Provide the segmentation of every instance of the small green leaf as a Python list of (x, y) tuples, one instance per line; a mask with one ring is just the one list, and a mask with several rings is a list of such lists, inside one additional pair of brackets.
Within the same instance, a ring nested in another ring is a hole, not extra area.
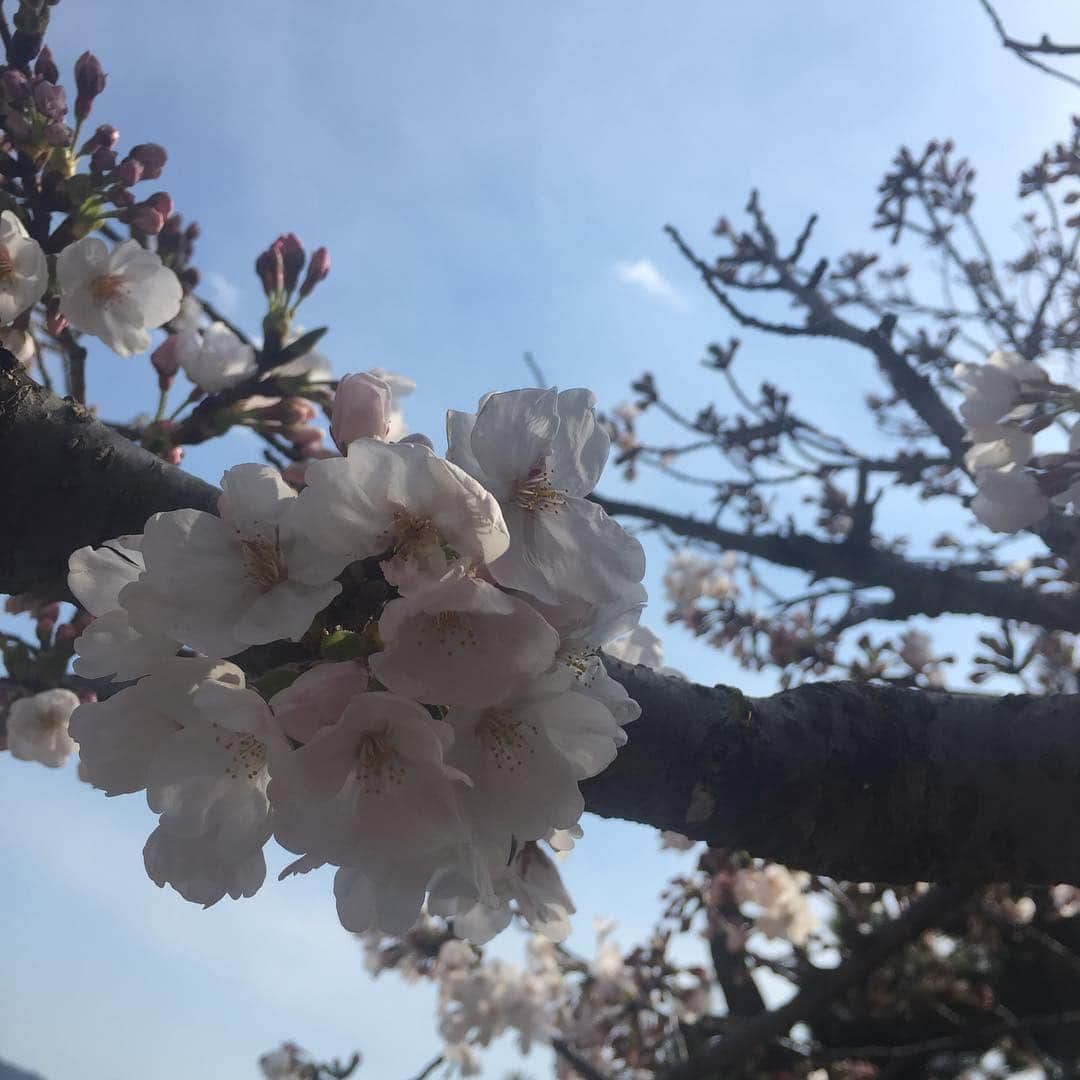
[(368, 650), (361, 634), (347, 630), (337, 630), (328, 634), (323, 639), (320, 646), (320, 654), (323, 659), (330, 661), (343, 661), (359, 659), (367, 654)]

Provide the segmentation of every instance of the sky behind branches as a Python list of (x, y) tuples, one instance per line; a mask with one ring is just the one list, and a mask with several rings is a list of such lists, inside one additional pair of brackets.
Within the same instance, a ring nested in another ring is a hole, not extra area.
[[(258, 330), (261, 294), (251, 268), (255, 253), (283, 230), (332, 249), (333, 273), (302, 312), (305, 324), (332, 326), (324, 344), (338, 374), (379, 365), (411, 375), (420, 386), (405, 408), (411, 426), (440, 440), (443, 410), (471, 408), (482, 393), (530, 383), (522, 352), (531, 350), (551, 384), (590, 386), (608, 408), (628, 396), (628, 382), (650, 369), (691, 408), (721, 392), (698, 362), (707, 343), (734, 334), (661, 232), (670, 221), (707, 254), (716, 218), (736, 217), (755, 186), (780, 235), (793, 234), (811, 210), (821, 213), (815, 253), (884, 245), (869, 229), (878, 179), (898, 146), (950, 134), (980, 168), (978, 209), (995, 248), (1013, 252), (1016, 173), (1066, 130), (1080, 93), (1035, 73), (1001, 50), (975, 0), (910, 0), (905, 4), (614, 0), (577, 4), (454, 4), (187, 0), (182, 4), (61, 0), (49, 39), (64, 73), (86, 47), (98, 54), (111, 78), (92, 119), (120, 127), (122, 146), (158, 140), (171, 154), (162, 184), (204, 231), (196, 252), (206, 295), (248, 330)], [(437, 1049), (430, 989), (365, 975), (360, 950), (336, 923), (328, 874), (317, 873), (204, 912), (148, 883), (139, 854), (153, 818), (138, 796), (109, 801), (74, 778), (0, 757), (0, 850), (5, 854), (0, 919), (7, 932), (0, 956), (7, 992), (0, 1013), (0, 1055), (55, 1080), (242, 1080), (256, 1075), (255, 1057), (287, 1037), (323, 1055), (363, 1050), (366, 1078), (413, 1076)], [(580, 909), (573, 944), (591, 955), (593, 915), (616, 916), (623, 945), (646, 932), (662, 882), (680, 864), (645, 829), (585, 819), (586, 839), (564, 870)], [(826, 426), (864, 422), (837, 410), (837, 385), (852, 396), (877, 385), (864, 355), (837, 345), (747, 340), (740, 364), (800, 389), (799, 406)], [(89, 366), (90, 396), (111, 419), (154, 408), (154, 383), (147, 360), (102, 355)], [(773, 678), (746, 675), (707, 647), (668, 630), (668, 661), (694, 678), (767, 693)], [(1080, 16), (1049, 0), (1015, 0), (999, 5), (1016, 36), (1080, 40)], [(191, 451), (186, 464), (215, 482), (225, 466), (258, 457), (255, 440), (238, 435)], [(695, 494), (647, 476), (625, 494), (689, 511)], [(658, 597), (663, 550), (650, 543), (649, 593)], [(501, 1076), (515, 1059), (510, 1047), (489, 1056), (489, 1076)], [(648, 610), (645, 622), (663, 631), (663, 601)], [(506, 938), (496, 950), (518, 957), (521, 940)], [(546, 1058), (533, 1054), (525, 1068), (545, 1076)], [(613, 477), (600, 490), (625, 493)]]

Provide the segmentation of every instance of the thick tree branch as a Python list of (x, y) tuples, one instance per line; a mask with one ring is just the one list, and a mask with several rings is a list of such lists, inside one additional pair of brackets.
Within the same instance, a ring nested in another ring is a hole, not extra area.
[(722, 548), (758, 556), (776, 564), (803, 570), (817, 578), (838, 578), (862, 586), (888, 587), (895, 595), (888, 609), (893, 619), (922, 614), (934, 617), (945, 613), (978, 615), (1023, 621), (1052, 630), (1080, 631), (1080, 600), (1040, 592), (1016, 582), (983, 580), (968, 570), (917, 563), (873, 546), (824, 541), (802, 533), (747, 533), (728, 530), (709, 522), (635, 503), (598, 497), (596, 501), (613, 516), (637, 518), (665, 528), (677, 535), (712, 543)]
[[(804, 686), (762, 700), (745, 699), (736, 689), (702, 687), (610, 661), (610, 670), (644, 709), (613, 767), (584, 785), (588, 808), (598, 814), (642, 822), (840, 878), (860, 880), (1080, 881), (1080, 740), (1076, 736), (1076, 697), (987, 698), (841, 683)], [(1, 505), (15, 509), (0, 519), (0, 590), (49, 590), (61, 584), (73, 548), (139, 529), (152, 512), (185, 506), (214, 510), (217, 489), (160, 461), (20, 374), (9, 354), (0, 354), (0, 452), (12, 466), (4, 475)], [(1024, 608), (1050, 601), (1012, 592), (1021, 609), (1007, 614), (1052, 625), (1067, 610)], [(940, 573), (952, 589), (983, 588)], [(770, 555), (780, 558), (781, 540), (765, 537)], [(922, 579), (896, 578), (899, 587), (914, 588)]]
[(630, 740), (609, 770), (582, 785), (590, 812), (638, 821), (840, 879), (888, 881), (1080, 881), (1080, 789), (1080, 739), (1075, 738), (1077, 696), (991, 698), (842, 682), (805, 685), (762, 699), (745, 698), (736, 688), (699, 686), (607, 659), (608, 670), (642, 706), (642, 717), (629, 730)]
[(93, 418), (92, 414), (77, 403), (59, 398), (35, 384), (20, 368), (10, 353), (0, 350), (0, 459), (6, 463), (0, 488), (0, 592), (38, 592), (53, 597), (66, 596), (67, 555), (78, 547), (142, 529), (151, 513), (188, 506), (214, 510), (218, 491), (194, 476), (168, 465)]

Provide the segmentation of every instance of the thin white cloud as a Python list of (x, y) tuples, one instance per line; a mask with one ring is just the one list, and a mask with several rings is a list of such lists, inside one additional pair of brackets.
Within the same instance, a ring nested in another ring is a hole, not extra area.
[(613, 269), (616, 278), (623, 283), (636, 287), (650, 296), (663, 301), (681, 310), (686, 308), (687, 304), (685, 299), (663, 275), (659, 269), (649, 259), (640, 259), (633, 261), (620, 261), (615, 263)]
[(236, 285), (220, 272), (210, 271), (204, 278), (209, 300), (226, 315), (231, 316), (236, 314), (239, 298), (239, 290)]

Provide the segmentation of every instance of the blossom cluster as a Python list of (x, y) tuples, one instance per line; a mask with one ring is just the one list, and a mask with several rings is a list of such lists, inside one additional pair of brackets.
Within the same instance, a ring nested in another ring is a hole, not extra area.
[[(1077, 410), (1076, 388), (1054, 382), (1042, 367), (1014, 352), (994, 352), (985, 364), (958, 364), (954, 372), (966, 395), (960, 410), (971, 446), (964, 458), (978, 489), (970, 507), (979, 521), (996, 532), (1014, 532), (1042, 520), (1053, 506), (1066, 507), (1080, 503), (1080, 421), (1065, 419)], [(1067, 447), (1036, 456), (1035, 436), (1066, 424)]]
[(610, 449), (589, 391), (524, 390), (487, 395), (474, 414), (449, 412), (447, 457), (438, 457), (422, 436), (390, 442), (392, 395), (371, 375), (335, 409), (334, 434), (345, 453), (308, 462), (299, 493), (268, 465), (240, 465), (225, 472), (217, 515), (187, 508), (153, 515), (141, 532), (71, 556), (69, 588), (95, 619), (75, 642), (77, 675), (132, 684), (76, 710), (69, 721), (85, 779), (110, 795), (143, 791), (159, 822), (143, 850), (148, 875), (199, 904), (254, 894), (265, 878), (264, 845), (271, 836), (298, 857), (285, 874), (334, 865), (337, 912), (347, 930), (402, 932), (426, 909), (452, 920), (458, 933), (479, 943), (508, 925), (513, 905), (539, 931), (561, 940), (573, 908), (553, 864), (536, 845), (571, 846), (584, 805), (578, 783), (610, 765), (639, 709), (600, 664), (599, 647), (635, 628), (644, 600), (642, 547), (589, 498)]

